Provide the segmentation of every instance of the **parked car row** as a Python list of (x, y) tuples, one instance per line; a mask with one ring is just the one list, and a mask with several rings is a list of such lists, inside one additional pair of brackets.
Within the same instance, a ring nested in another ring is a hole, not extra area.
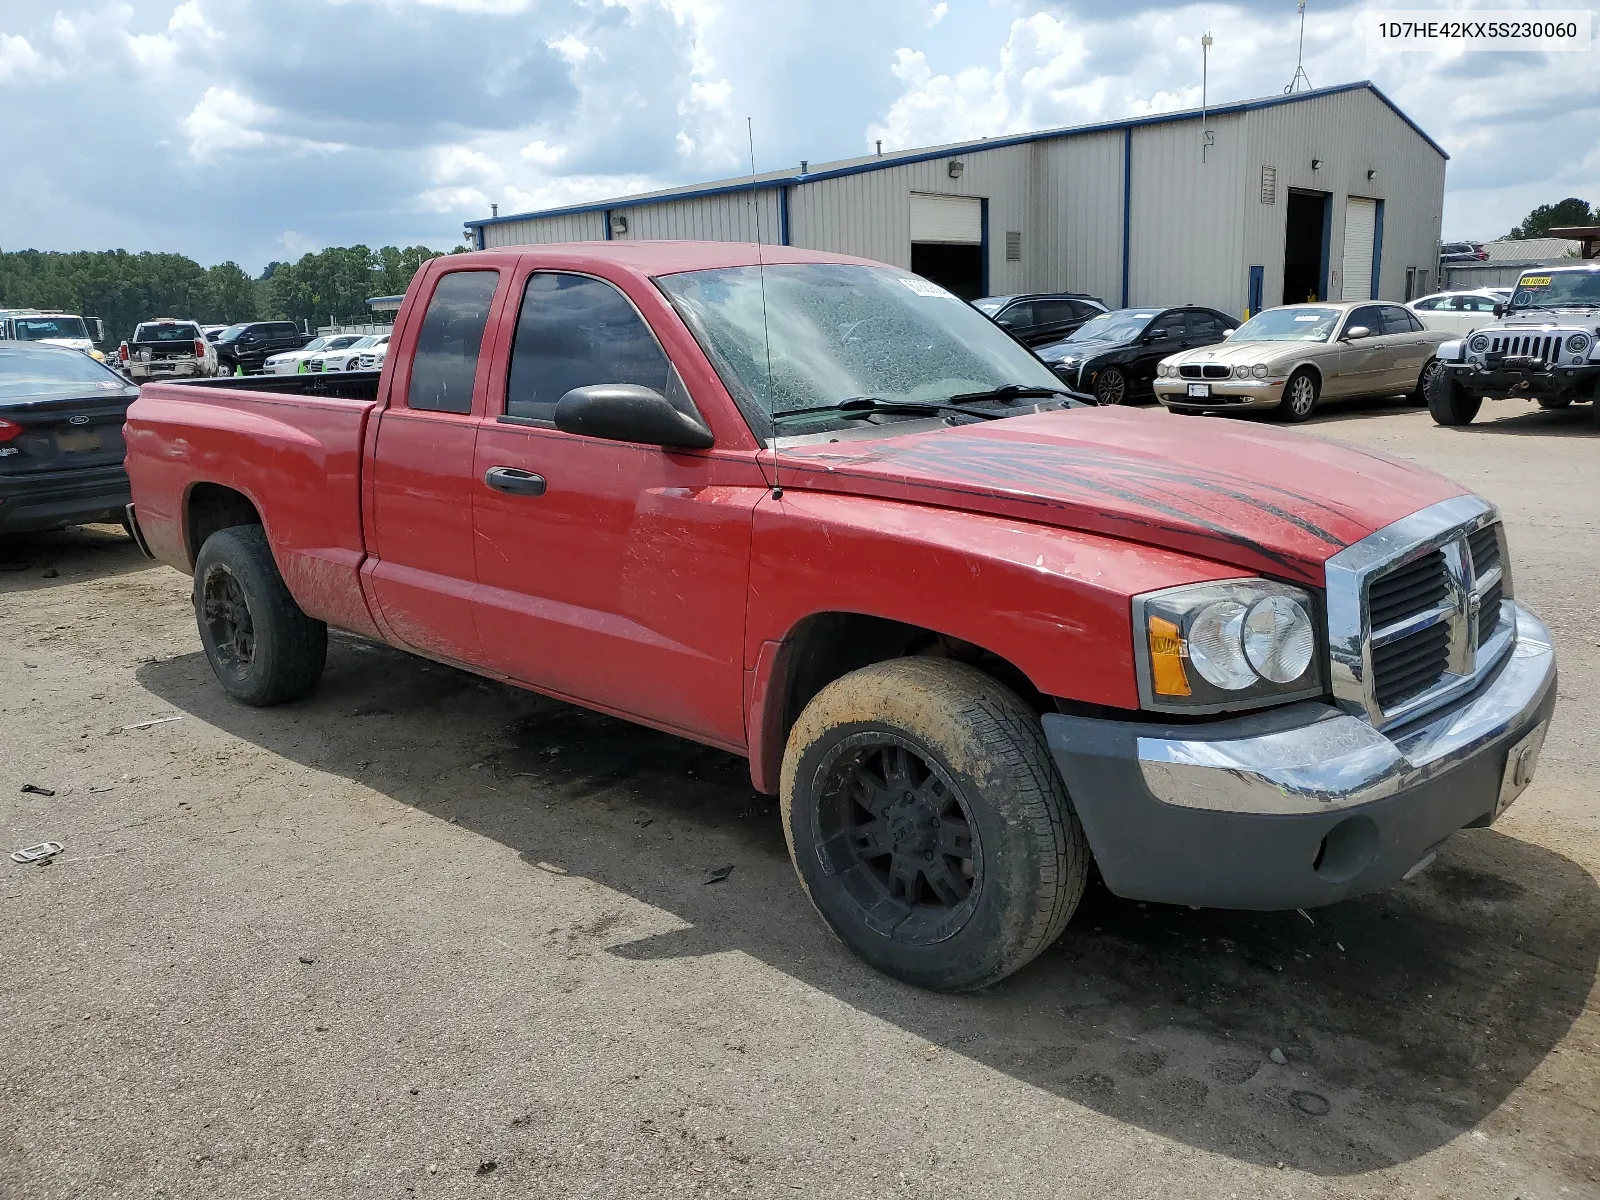
[[(1284, 420), (1303, 421), (1323, 399), (1406, 394), (1423, 404), (1440, 344), (1490, 323), (1510, 294), (1508, 288), (1435, 293), (1406, 305), (1388, 302), (1288, 305), (1262, 312), (1244, 324), (1224, 312), (1196, 305), (1110, 309), (1076, 292), (987, 297), (974, 305), (1035, 352), (1069, 388), (1102, 404), (1122, 404), (1153, 396), (1173, 410), (1192, 413), (1274, 408)], [(1049, 335), (1071, 325), (1067, 333), (1052, 341)]]

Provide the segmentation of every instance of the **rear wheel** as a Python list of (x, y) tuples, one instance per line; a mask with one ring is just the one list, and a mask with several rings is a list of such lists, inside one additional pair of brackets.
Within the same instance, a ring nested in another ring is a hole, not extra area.
[(1282, 420), (1289, 422), (1305, 421), (1313, 412), (1317, 404), (1320, 391), (1318, 380), (1312, 372), (1303, 368), (1294, 373), (1286, 382), (1277, 413)]
[(1482, 397), (1468, 394), (1447, 370), (1440, 369), (1429, 381), (1427, 394), (1428, 408), (1436, 423), (1445, 426), (1456, 426), (1471, 423), (1481, 407)]
[(1104, 406), (1125, 404), (1131, 397), (1128, 377), (1120, 368), (1112, 366), (1105, 368), (1098, 373), (1095, 383), (1095, 394), (1098, 403)]
[(326, 662), (327, 625), (306, 615), (293, 600), (277, 568), (262, 525), (248, 525), (219, 530), (207, 539), (196, 560), (193, 598), (202, 646), (221, 685), (236, 700), (254, 706), (269, 706), (304, 697), (316, 687)]
[(828, 685), (806, 707), (788, 738), (779, 788), (785, 832), (798, 875), (821, 916), (847, 946), (875, 968), (915, 985), (940, 990), (967, 990), (990, 985), (1024, 965), (1056, 939), (1076, 907), (1085, 885), (1091, 854), (1060, 777), (1051, 761), (1038, 717), (1011, 690), (976, 668), (944, 660), (910, 658), (867, 666)]
[(1538, 398), (1537, 403), (1542, 409), (1553, 410), (1560, 410), (1569, 407), (1573, 402), (1571, 397), (1549, 397), (1547, 398)]

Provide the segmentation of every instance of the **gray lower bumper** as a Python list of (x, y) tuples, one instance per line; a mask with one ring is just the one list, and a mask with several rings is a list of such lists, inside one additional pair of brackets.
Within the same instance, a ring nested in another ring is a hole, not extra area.
[(1043, 719), (1047, 737), (1109, 889), (1124, 897), (1207, 907), (1276, 909), (1327, 904), (1396, 882), (1450, 834), (1468, 825), (1486, 825), (1498, 815), (1509, 750), (1548, 721), (1555, 699), (1556, 667), (1548, 632), (1538, 618), (1518, 607), (1518, 644), (1497, 673), (1469, 697), (1396, 730), (1380, 733), (1358, 718), (1314, 701), (1205, 725), (1166, 726), (1049, 714)]

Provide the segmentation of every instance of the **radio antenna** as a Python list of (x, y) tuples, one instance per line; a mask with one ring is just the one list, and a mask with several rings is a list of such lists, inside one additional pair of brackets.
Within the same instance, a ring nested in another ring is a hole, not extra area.
[(1294, 94), (1303, 80), (1306, 90), (1314, 90), (1311, 82), (1303, 67), (1304, 33), (1307, 0), (1298, 0), (1298, 9), (1300, 26), (1299, 35), (1299, 46), (1296, 71), (1290, 83), (1285, 90), (1285, 94)]
[[(769, 419), (775, 415), (772, 410), (773, 403), (770, 341), (764, 279), (764, 255), (760, 230), (760, 206), (753, 138), (753, 118), (747, 116), (747, 136), (749, 144), (751, 179), (751, 202), (762, 310), (766, 381), (765, 388)], [(773, 456), (772, 493), (773, 499), (782, 499), (783, 492), (779, 478), (777, 425), (773, 421), (771, 433)]]

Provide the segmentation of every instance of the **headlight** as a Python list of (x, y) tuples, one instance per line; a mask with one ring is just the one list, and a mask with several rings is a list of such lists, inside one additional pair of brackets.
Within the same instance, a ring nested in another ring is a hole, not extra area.
[(1265, 380), (1269, 375), (1270, 371), (1267, 364), (1257, 364), (1252, 367), (1252, 373), (1255, 378)]
[(1569, 351), (1573, 353), (1581, 353), (1589, 347), (1589, 339), (1587, 335), (1581, 333), (1577, 333), (1569, 337), (1566, 344)]
[(1141, 702), (1149, 710), (1179, 712), (1207, 712), (1250, 708), (1320, 695), (1325, 689), (1313, 598), (1306, 590), (1266, 580), (1253, 579), (1178, 587), (1134, 598), (1133, 609)]
[(1489, 338), (1484, 335), (1480, 334), (1472, 337), (1469, 343), (1469, 348), (1472, 352), (1481, 354), (1487, 350), (1489, 346)]

